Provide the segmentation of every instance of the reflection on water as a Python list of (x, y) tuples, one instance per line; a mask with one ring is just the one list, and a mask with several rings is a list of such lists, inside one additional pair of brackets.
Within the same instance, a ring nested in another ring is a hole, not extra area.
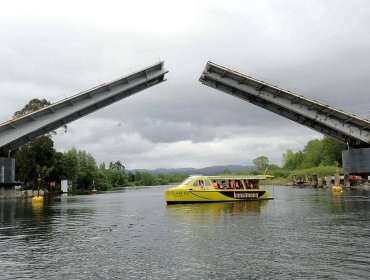
[(187, 204), (165, 206), (163, 187), (148, 188), (128, 189), (121, 192), (82, 196), (47, 197), (43, 205), (35, 207), (30, 200), (0, 200), (0, 263), (1, 279), (41, 278), (50, 279), (108, 279), (112, 278), (127, 279), (303, 279), (366, 279), (370, 272), (370, 239), (369, 222), (370, 198), (367, 192), (346, 191), (336, 196), (329, 190), (303, 189), (284, 187), (275, 187), (275, 201), (240, 201), (231, 203)]
[[(205, 220), (208, 223), (222, 223), (225, 216), (230, 215), (247, 215), (253, 213), (259, 213), (264, 206), (267, 205), (268, 201), (264, 200), (262, 201), (243, 201), (216, 203), (183, 204), (176, 204), (167, 206), (167, 214), (170, 221), (175, 223), (179, 221), (183, 222), (184, 217), (191, 219), (191, 223), (204, 223)], [(179, 219), (178, 215), (183, 216)]]
[(224, 213), (235, 213), (260, 212), (261, 208), (269, 202), (266, 199), (261, 201), (247, 201), (225, 202), (210, 203), (188, 204), (180, 204), (168, 205), (167, 208), (170, 212), (171, 210), (182, 211), (187, 211), (191, 209), (192, 212), (204, 212), (206, 213), (211, 212), (217, 215)]

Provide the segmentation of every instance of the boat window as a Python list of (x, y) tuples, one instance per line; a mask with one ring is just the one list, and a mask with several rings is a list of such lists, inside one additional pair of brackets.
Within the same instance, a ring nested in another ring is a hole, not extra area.
[(195, 182), (194, 180), (193, 186), (197, 186), (204, 187), (204, 180), (196, 180)]
[(206, 187), (210, 187), (212, 185), (210, 180), (204, 180), (204, 186)]
[(256, 180), (254, 185), (255, 189), (259, 189), (259, 180)]

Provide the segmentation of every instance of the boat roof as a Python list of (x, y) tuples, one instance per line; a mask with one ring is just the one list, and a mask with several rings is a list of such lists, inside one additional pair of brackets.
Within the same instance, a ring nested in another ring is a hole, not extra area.
[(193, 175), (189, 177), (191, 178), (196, 177), (200, 179), (202, 178), (206, 179), (215, 180), (262, 180), (270, 178), (274, 178), (274, 176), (270, 175), (225, 175), (209, 176), (197, 175)]

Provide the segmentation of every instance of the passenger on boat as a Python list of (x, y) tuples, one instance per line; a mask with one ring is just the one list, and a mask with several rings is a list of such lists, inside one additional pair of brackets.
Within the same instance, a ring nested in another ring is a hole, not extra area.
[(250, 185), (248, 180), (244, 180), (244, 184), (246, 189), (250, 189)]
[(221, 189), (226, 189), (227, 187), (225, 180), (222, 180), (221, 183), (222, 184), (218, 187)]
[(237, 180), (235, 182), (235, 189), (240, 189), (240, 182), (241, 181)]
[(230, 180), (228, 182), (228, 189), (234, 189), (235, 188), (235, 184), (234, 181)]
[(199, 180), (199, 185), (202, 189), (204, 186), (204, 181), (203, 180)]
[(215, 181), (217, 180), (213, 180), (212, 186), (213, 184), (214, 189), (219, 189), (219, 184)]

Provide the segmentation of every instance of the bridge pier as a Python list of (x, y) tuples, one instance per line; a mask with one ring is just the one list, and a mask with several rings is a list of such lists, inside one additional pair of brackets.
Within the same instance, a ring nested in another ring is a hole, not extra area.
[(16, 194), (14, 186), (18, 183), (15, 182), (15, 159), (10, 157), (0, 157), (0, 199), (7, 198), (14, 198)]
[(14, 183), (15, 179), (15, 159), (10, 157), (0, 157), (0, 186), (3, 184), (9, 184)]
[(355, 149), (351, 149), (343, 151), (342, 150), (342, 154), (343, 166), (344, 172), (351, 174), (365, 175), (370, 176), (370, 148), (357, 148)]

